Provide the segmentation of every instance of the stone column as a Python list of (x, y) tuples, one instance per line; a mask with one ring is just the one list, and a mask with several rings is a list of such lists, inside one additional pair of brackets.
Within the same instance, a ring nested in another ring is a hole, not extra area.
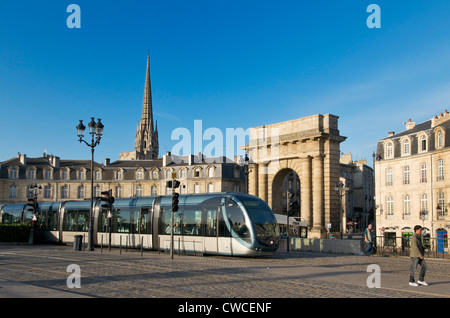
[(312, 178), (313, 200), (313, 227), (311, 231), (311, 237), (318, 238), (323, 238), (326, 233), (323, 222), (324, 204), (324, 176), (323, 159), (323, 155), (320, 154), (315, 156), (312, 161)]
[(258, 164), (251, 164), (251, 172), (250, 172), (248, 181), (249, 183), (249, 194), (256, 196), (258, 196)]
[(267, 203), (268, 203), (268, 163), (260, 163), (258, 167), (258, 196)]
[(312, 226), (312, 213), (311, 204), (312, 182), (311, 159), (312, 157), (308, 156), (302, 160), (302, 164), (301, 189), (301, 217), (305, 219), (308, 224), (309, 230)]

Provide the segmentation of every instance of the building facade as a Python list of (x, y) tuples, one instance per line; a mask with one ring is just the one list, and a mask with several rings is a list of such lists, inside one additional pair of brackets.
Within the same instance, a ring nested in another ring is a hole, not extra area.
[[(110, 163), (107, 158), (103, 164), (94, 162), (94, 196), (100, 196), (102, 192), (111, 189), (114, 197), (122, 197), (171, 195), (171, 189), (166, 188), (166, 182), (172, 179), (173, 172), (181, 184), (177, 192), (184, 194), (220, 192), (244, 192), (245, 178), (240, 165), (233, 162), (228, 162), (224, 159), (220, 160), (208, 159), (201, 155), (181, 157), (175, 157), (168, 153), (161, 158), (153, 160), (120, 160)], [(31, 197), (29, 189), (32, 185), (36, 184), (42, 188), (41, 193), (38, 197), (39, 202), (63, 201), (68, 200), (89, 200), (91, 191), (91, 173), (89, 160), (62, 160), (58, 157), (44, 154), (41, 158), (28, 158), (24, 153), (17, 156), (0, 164), (0, 205), (7, 204), (22, 203)]]
[(406, 124), (406, 130), (400, 133), (390, 132), (388, 137), (378, 141), (375, 166), (376, 198), (376, 225), (377, 235), (393, 240), (393, 237), (406, 237), (412, 235), (414, 226), (419, 224), (424, 228), (423, 235), (433, 238), (446, 236), (450, 228), (449, 206), (450, 192), (450, 171), (449, 167), (450, 159), (450, 115), (447, 110), (431, 119), (417, 125), (410, 119)]
[(354, 161), (351, 153), (341, 155), (340, 162), (340, 180), (345, 187), (342, 196), (343, 217), (345, 218), (346, 230), (347, 233), (361, 233), (370, 224), (374, 224), (374, 209), (375, 205), (374, 196), (374, 178), (373, 169), (367, 165), (367, 160), (358, 160)]

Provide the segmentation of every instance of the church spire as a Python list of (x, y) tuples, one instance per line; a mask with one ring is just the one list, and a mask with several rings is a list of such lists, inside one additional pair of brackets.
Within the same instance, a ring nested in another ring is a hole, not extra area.
[(154, 159), (158, 158), (159, 154), (159, 149), (158, 136), (154, 129), (153, 119), (152, 98), (151, 90), (150, 69), (150, 57), (148, 53), (147, 62), (147, 66), (145, 84), (143, 104), (142, 111), (142, 115), (140, 125), (136, 134), (135, 149), (137, 155), (137, 159)]
[(147, 65), (145, 85), (143, 105), (142, 115), (141, 122), (141, 131), (147, 131), (153, 132), (154, 130), (153, 122), (152, 103), (151, 87), (150, 72), (150, 57), (148, 53), (147, 61)]

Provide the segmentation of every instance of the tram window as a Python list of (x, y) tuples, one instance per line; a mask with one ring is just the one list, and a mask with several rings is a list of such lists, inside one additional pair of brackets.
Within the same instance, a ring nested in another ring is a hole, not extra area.
[[(171, 220), (171, 208), (168, 207), (163, 209), (161, 221), (160, 233), (167, 234), (171, 234), (171, 224), (170, 226)], [(180, 211), (174, 213), (174, 234), (181, 234), (181, 223), (182, 215)]]
[(46, 230), (51, 231), (56, 231), (57, 229), (58, 212), (56, 211), (50, 211), (46, 214), (47, 218), (47, 226)]
[(220, 210), (218, 220), (219, 218), (218, 225), (218, 231), (219, 237), (231, 237), (231, 235), (224, 219), (222, 210)]
[(149, 224), (151, 219), (151, 212), (149, 208), (144, 208), (141, 210), (139, 226), (140, 226), (140, 233), (143, 234), (151, 234), (151, 224)]
[(245, 240), (250, 239), (250, 232), (248, 227), (245, 222), (245, 218), (242, 210), (234, 201), (227, 199), (225, 204), (225, 208), (228, 220), (234, 232), (240, 237)]
[(90, 211), (88, 210), (73, 210), (71, 211), (66, 211), (65, 214), (65, 220), (63, 230), (66, 231), (86, 231), (88, 230), (89, 218)]
[(206, 211), (206, 231), (205, 236), (208, 236), (215, 237), (217, 233), (217, 228), (216, 230), (217, 222), (217, 208), (215, 207), (213, 208), (207, 208)]
[(201, 220), (202, 212), (201, 208), (197, 207), (187, 207), (184, 209), (183, 220), (183, 235), (187, 235), (200, 236), (203, 234), (202, 231), (202, 227)]
[(114, 212), (116, 228), (115, 229), (117, 233), (129, 233), (130, 231), (130, 211), (125, 210), (121, 209), (115, 209)]
[(108, 230), (108, 221), (107, 217), (108, 211), (103, 209), (100, 212), (98, 226), (98, 231), (101, 232), (107, 232)]
[(139, 233), (139, 211), (131, 211), (130, 214), (131, 220), (130, 218), (130, 222), (131, 230), (130, 228), (131, 233)]

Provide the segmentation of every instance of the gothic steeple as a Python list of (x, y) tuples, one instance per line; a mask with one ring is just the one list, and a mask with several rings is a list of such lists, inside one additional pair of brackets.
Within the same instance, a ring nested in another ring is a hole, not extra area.
[(150, 73), (150, 58), (148, 54), (147, 63), (146, 78), (145, 82), (144, 97), (143, 102), (142, 115), (140, 123), (137, 128), (136, 134), (135, 149), (137, 155), (137, 159), (157, 159), (159, 155), (159, 148), (157, 128), (155, 132), (153, 121), (152, 100), (151, 88)]

